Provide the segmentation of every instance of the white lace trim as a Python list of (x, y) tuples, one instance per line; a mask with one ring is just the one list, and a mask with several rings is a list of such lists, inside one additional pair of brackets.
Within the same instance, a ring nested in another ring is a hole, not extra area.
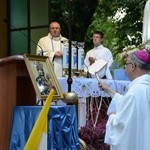
[[(97, 79), (91, 78), (73, 78), (73, 82), (71, 86), (71, 91), (76, 93), (78, 96), (79, 97), (90, 97), (88, 96), (95, 97), (104, 96), (109, 97), (109, 95), (107, 93), (101, 92), (98, 86), (98, 82)], [(100, 81), (107, 83), (111, 88), (112, 88), (121, 94), (124, 94), (127, 86), (130, 82), (130, 81), (111, 80), (108, 80), (104, 79)], [(68, 85), (67, 82), (67, 78), (58, 78), (58, 80), (60, 84), (60, 86), (63, 92), (66, 92), (67, 90)]]

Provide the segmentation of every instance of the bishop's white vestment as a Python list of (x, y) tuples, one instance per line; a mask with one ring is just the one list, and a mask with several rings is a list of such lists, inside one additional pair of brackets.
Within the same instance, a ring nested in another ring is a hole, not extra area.
[(110, 144), (111, 150), (150, 150), (150, 75), (146, 74), (137, 78), (130, 83), (127, 89), (127, 93), (123, 96), (117, 93), (115, 95), (112, 100), (113, 101), (115, 102), (116, 106), (116, 114), (111, 114), (106, 125), (106, 128), (105, 143)]

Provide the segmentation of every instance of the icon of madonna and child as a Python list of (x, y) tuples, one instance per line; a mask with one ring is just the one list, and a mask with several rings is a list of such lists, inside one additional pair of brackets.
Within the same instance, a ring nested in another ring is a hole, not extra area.
[(55, 95), (57, 94), (56, 89), (53, 83), (52, 82), (50, 74), (44, 72), (43, 64), (41, 62), (37, 61), (35, 62), (35, 66), (37, 70), (38, 76), (36, 78), (36, 82), (38, 87), (41, 94), (42, 95), (48, 95), (52, 88), (55, 90), (54, 96)]

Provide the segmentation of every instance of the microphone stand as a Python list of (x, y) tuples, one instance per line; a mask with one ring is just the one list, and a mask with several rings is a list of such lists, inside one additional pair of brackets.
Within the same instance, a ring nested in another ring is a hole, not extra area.
[(72, 2), (74, 1), (70, 0), (67, 0), (69, 7), (69, 21), (68, 26), (69, 24), (69, 68), (68, 73), (69, 71), (68, 76), (67, 82), (68, 84), (68, 92), (71, 92), (71, 85), (73, 81), (71, 77), (71, 65), (72, 61), (71, 63), (72, 59), (71, 57), (72, 57), (71, 51), (72, 49)]

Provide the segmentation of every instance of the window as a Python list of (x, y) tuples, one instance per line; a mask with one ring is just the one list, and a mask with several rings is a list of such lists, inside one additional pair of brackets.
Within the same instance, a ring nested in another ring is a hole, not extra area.
[(8, 18), (9, 36), (9, 52), (8, 50), (9, 55), (15, 55), (25, 53), (31, 54), (35, 54), (36, 52), (36, 46), (38, 42), (39, 39), (44, 36), (47, 35), (48, 31), (49, 17), (49, 1), (47, 0), (9, 0), (9, 14)]

